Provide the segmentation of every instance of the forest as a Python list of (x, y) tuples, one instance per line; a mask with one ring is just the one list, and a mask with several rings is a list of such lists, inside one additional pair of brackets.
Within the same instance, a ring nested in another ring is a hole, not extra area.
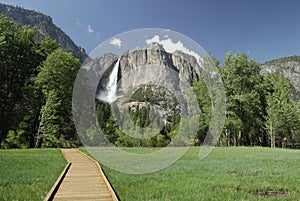
[[(0, 148), (77, 147), (82, 145), (76, 132), (72, 115), (72, 96), (73, 86), (77, 73), (81, 66), (81, 62), (70, 53), (62, 50), (59, 44), (49, 37), (42, 37), (33, 27), (21, 25), (0, 14), (0, 85)], [(300, 104), (291, 101), (290, 96), (293, 89), (289, 80), (270, 73), (261, 74), (259, 62), (248, 58), (246, 53), (234, 54), (228, 52), (222, 64), (215, 59), (215, 63), (222, 77), (226, 95), (226, 105), (227, 109), (225, 122), (221, 136), (218, 142), (218, 146), (244, 146), (299, 147), (300, 141)], [(155, 147), (166, 146), (176, 134), (179, 128), (180, 116), (174, 114), (170, 121), (158, 134), (150, 139), (135, 139), (126, 135), (117, 127), (112, 115), (110, 105), (106, 103), (96, 102), (96, 112), (100, 126), (109, 140), (117, 146), (140, 146)], [(192, 87), (196, 95), (201, 113), (196, 137), (191, 144), (196, 146), (202, 144), (209, 127), (211, 115), (211, 103), (209, 93), (204, 81), (200, 79), (194, 81)], [(142, 128), (149, 124), (149, 108), (146, 106), (129, 111), (134, 123)], [(156, 99), (148, 92), (147, 103), (155, 103)], [(92, 142), (95, 136), (91, 128), (89, 135)], [(134, 97), (138, 102), (140, 97), (137, 92)]]
[(55, 41), (48, 37), (42, 39), (41, 35), (33, 27), (23, 26), (0, 14), (0, 53), (1, 57), (0, 68), (1, 81), (0, 98), (0, 136), (1, 148), (22, 148), (45, 147), (62, 147), (78, 146), (80, 142), (77, 137), (75, 128), (73, 124), (71, 108), (72, 86), (78, 70), (81, 65), (80, 61), (70, 53), (63, 52)]

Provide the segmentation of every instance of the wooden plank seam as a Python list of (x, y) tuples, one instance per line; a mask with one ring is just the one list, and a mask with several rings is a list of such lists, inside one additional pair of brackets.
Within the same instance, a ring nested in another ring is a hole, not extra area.
[(104, 180), (108, 188), (108, 189), (110, 192), (114, 201), (119, 201), (117, 194), (116, 194), (107, 178), (98, 162), (86, 154), (82, 152), (77, 149), (76, 149), (77, 151), (86, 157), (94, 163), (95, 163), (98, 169), (98, 170), (103, 178), (104, 178)]

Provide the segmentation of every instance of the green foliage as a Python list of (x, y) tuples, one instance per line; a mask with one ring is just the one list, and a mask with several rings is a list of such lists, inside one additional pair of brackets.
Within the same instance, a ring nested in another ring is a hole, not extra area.
[(18, 133), (12, 130), (10, 130), (7, 135), (6, 139), (2, 141), (1, 146), (4, 148), (20, 148), (21, 138), (20, 133)]
[(40, 72), (37, 77), (36, 82), (41, 88), (46, 97), (50, 90), (56, 90), (60, 94), (66, 97), (70, 97), (72, 93), (72, 87), (78, 71), (81, 65), (79, 60), (73, 57), (71, 53), (67, 53), (62, 51), (61, 49), (57, 49), (49, 55), (43, 64)]
[(196, 137), (198, 140), (196, 144), (199, 144), (199, 142), (203, 142), (206, 135), (208, 131), (211, 118), (211, 105), (212, 107), (209, 91), (208, 93), (208, 89), (203, 79), (199, 79), (198, 82), (196, 79), (193, 83), (193, 90), (197, 98), (198, 104), (201, 112), (199, 120), (199, 127), (197, 133), (197, 137)]
[(60, 48), (60, 45), (54, 40), (49, 37), (51, 36), (46, 37), (46, 38), (42, 40), (41, 45), (41, 49), (46, 56), (49, 55), (56, 50)]
[(136, 125), (142, 128), (149, 126), (150, 122), (150, 116), (149, 118), (150, 112), (150, 104), (146, 105), (148, 106), (143, 106), (140, 108), (138, 104), (135, 110), (134, 110), (130, 108), (129, 107), (130, 115), (132, 119), (135, 124)]
[(261, 137), (261, 122), (263, 121), (261, 95), (259, 85), (262, 81), (262, 77), (260, 74), (260, 68), (258, 63), (253, 60), (248, 60), (247, 55), (245, 54), (234, 54), (228, 53), (225, 58), (224, 65), (221, 69), (221, 72), (226, 92), (227, 116), (224, 131), (227, 145), (245, 145), (262, 144)]
[[(72, 91), (75, 78), (81, 65), (79, 60), (70, 53), (63, 52), (55, 41), (49, 37), (39, 41), (39, 37), (35, 29), (29, 26), (23, 26), (0, 14), (0, 148), (41, 147), (67, 147), (78, 146), (80, 143), (76, 133), (72, 115)], [(260, 66), (255, 60), (249, 60), (246, 54), (235, 54), (227, 53), (222, 66), (219, 61), (213, 60), (222, 77), (226, 93), (226, 102), (227, 110), (226, 119), (222, 135), (219, 141), (219, 145), (236, 146), (243, 145), (282, 146), (288, 144), (293, 146), (300, 142), (300, 120), (299, 107), (291, 103), (289, 95), (298, 96), (296, 89), (292, 87), (289, 81), (270, 74), (260, 75)], [(181, 106), (173, 93), (162, 87), (150, 85), (142, 85), (132, 96), (130, 101), (134, 104), (128, 108), (130, 119), (123, 119), (122, 126), (135, 136), (153, 136), (146, 139), (138, 139), (128, 136), (118, 125), (112, 114), (110, 104), (96, 102), (96, 115), (101, 129), (109, 141), (119, 146), (165, 146), (176, 137), (182, 123)], [(224, 101), (215, 99), (216, 91), (211, 84), (210, 75), (204, 75), (208, 71), (203, 70), (203, 76), (194, 82), (191, 90), (195, 93), (201, 113), (195, 142), (188, 142), (184, 137), (178, 141), (178, 145), (194, 144), (201, 145), (211, 125), (212, 108), (215, 103), (211, 103), (211, 96), (213, 101)], [(83, 121), (87, 129), (85, 142), (93, 146), (106, 142), (101, 138), (96, 128), (88, 128), (89, 122)], [(294, 56), (270, 62), (272, 64), (291, 61), (300, 62), (300, 57)], [(164, 110), (166, 113), (153, 118), (151, 113), (153, 106), (158, 110)], [(206, 70), (211, 70), (211, 62), (204, 58), (203, 64)], [(188, 121), (183, 125), (188, 128), (196, 122)], [(87, 84), (88, 80), (81, 80), (83, 86)], [(155, 134), (151, 133), (154, 127), (158, 128)], [(82, 111), (90, 108), (86, 106)]]
[[(227, 108), (226, 119), (222, 135), (219, 141), (219, 145), (228, 146), (252, 145), (270, 146), (270, 122), (274, 120), (273, 125), (276, 134), (276, 144), (282, 145), (282, 139), (287, 138), (286, 143), (292, 145), (298, 142), (300, 124), (296, 106), (290, 102), (289, 97), (292, 88), (289, 81), (285, 79), (278, 78), (277, 75), (260, 75), (260, 66), (255, 60), (249, 60), (246, 54), (234, 54), (228, 53), (225, 58), (223, 66), (219, 66), (219, 62), (215, 62), (223, 80), (226, 93), (226, 102)], [(146, 140), (139, 140), (131, 137), (120, 131), (116, 123), (111, 117), (110, 107), (106, 105), (106, 109), (97, 110), (102, 120), (99, 122), (103, 127), (106, 132), (107, 137), (114, 143), (120, 146), (166, 146), (171, 140), (175, 138), (180, 128), (180, 115), (175, 112), (171, 116), (167, 117), (167, 123), (156, 136)], [(149, 117), (150, 105), (159, 105), (166, 109), (172, 104), (161, 104), (166, 97), (167, 92), (161, 94), (162, 90), (145, 85), (138, 89), (132, 96), (132, 100), (140, 103), (128, 108), (131, 119), (137, 127), (129, 128), (129, 123), (125, 122), (125, 128), (127, 124), (129, 132), (137, 136), (147, 134), (147, 127), (151, 121)], [(177, 139), (176, 144), (181, 146), (187, 144), (201, 145), (203, 142), (209, 130), (211, 121), (212, 105), (210, 97), (215, 95), (214, 89), (208, 90), (205, 80), (201, 78), (193, 82), (192, 89), (197, 98), (198, 105), (201, 111), (196, 139), (192, 142), (185, 142), (185, 139)], [(185, 122), (184, 126), (188, 127), (189, 122)], [(276, 118), (272, 116), (276, 114)]]
[(292, 104), (289, 98), (291, 87), (289, 80), (283, 78), (279, 78), (277, 75), (271, 74), (266, 74), (264, 78), (267, 86), (272, 86), (271, 90), (267, 90), (267, 103), (266, 112), (267, 112), (265, 124), (271, 140), (271, 147), (275, 147), (276, 143), (276, 137), (279, 138), (280, 145), (282, 143), (284, 138), (292, 139), (293, 135), (292, 134), (296, 132), (299, 128), (300, 123), (298, 113), (297, 115), (297, 110), (296, 106)]
[[(170, 143), (171, 139), (172, 138), (177, 135), (178, 127), (180, 120), (178, 105), (178, 101), (165, 89), (161, 87), (152, 85), (143, 85), (135, 91), (131, 97), (132, 105), (128, 107), (129, 119), (122, 117), (122, 113), (117, 115), (123, 128), (119, 128), (113, 116), (112, 117), (111, 107), (108, 103), (96, 102), (96, 113), (99, 125), (107, 139), (112, 143), (118, 146), (137, 146), (148, 147), (165, 146)], [(161, 121), (159, 114), (155, 113), (154, 109), (149, 107), (151, 106), (158, 107), (166, 111), (171, 111), (172, 115), (167, 115), (163, 126), (158, 126), (163, 124)], [(145, 138), (147, 136), (155, 136), (145, 139), (139, 139), (131, 136), (142, 136)], [(150, 114), (151, 110), (155, 114)]]
[(60, 147), (60, 142), (59, 140), (61, 131), (61, 127), (60, 125), (62, 121), (62, 116), (59, 115), (60, 109), (62, 102), (59, 97), (57, 92), (53, 90), (51, 90), (48, 95), (46, 102), (46, 104), (42, 107), (41, 111), (41, 115), (39, 131), (38, 135), (41, 135), (42, 143), (42, 147)]
[[(36, 135), (41, 124), (45, 127), (50, 136), (45, 138), (55, 142), (44, 146), (71, 146), (77, 139), (71, 113), (71, 105), (72, 89), (76, 74), (81, 65), (78, 59), (76, 59), (69, 53), (63, 52), (55, 41), (48, 37), (40, 41), (36, 40), (38, 35), (35, 29), (29, 26), (22, 26), (6, 17), (0, 14), (0, 86), (0, 141), (1, 147), (9, 148), (12, 147), (34, 147), (36, 143)], [(51, 110), (50, 102), (55, 104), (55, 101), (59, 101), (60, 105), (56, 112)], [(52, 129), (53, 121), (51, 114), (56, 115), (59, 120)], [(52, 91), (55, 91), (56, 95), (54, 102)], [(56, 133), (49, 134), (53, 131)], [(60, 134), (58, 137), (58, 129)], [(47, 120), (48, 116), (51, 119)]]
[(165, 91), (161, 89), (156, 90), (152, 88), (154, 86), (148, 85), (150, 86), (146, 85), (145, 86), (141, 86), (138, 90), (135, 91), (131, 98), (134, 100), (144, 102), (148, 102), (152, 104), (156, 104), (164, 100), (163, 96), (165, 95)]
[[(40, 72), (37, 76), (36, 81), (36, 85), (40, 88), (43, 93), (46, 100), (46, 104), (41, 111), (41, 117), (40, 127), (47, 127), (49, 132), (43, 134), (43, 136), (53, 142), (49, 144), (45, 144), (45, 146), (64, 146), (64, 141), (76, 141), (75, 128), (72, 117), (72, 91), (74, 82), (78, 71), (81, 65), (78, 59), (74, 58), (70, 53), (63, 52), (60, 48), (52, 52), (47, 58), (44, 62)], [(48, 116), (45, 116), (46, 121), (43, 123), (43, 116), (46, 112)], [(53, 123), (53, 117), (56, 120)]]
[[(117, 131), (118, 133), (117, 125), (113, 117), (111, 112), (111, 108), (109, 104), (108, 103), (98, 102), (96, 104), (96, 112), (98, 123), (103, 132), (103, 135), (112, 143), (116, 143), (118, 136)], [(103, 140), (99, 142), (101, 139), (97, 139), (99, 140), (95, 142), (102, 143), (104, 143)], [(99, 133), (95, 134), (93, 135), (99, 135)]]
[(26, 110), (27, 105), (24, 104), (23, 100), (26, 96), (24, 91), (32, 82), (33, 77), (37, 74), (37, 66), (40, 65), (44, 58), (43, 55), (39, 49), (39, 45), (33, 40), (37, 30), (27, 26), (22, 27), (17, 23), (2, 15), (0, 15), (0, 59), (1, 57), (0, 66), (0, 130), (0, 142), (6, 137), (8, 130), (17, 130), (18, 125), (27, 111)]
[(298, 135), (298, 130), (300, 123), (296, 107), (290, 100), (290, 96), (292, 88), (289, 80), (276, 76), (278, 75), (270, 74), (261, 75), (259, 66), (257, 62), (248, 59), (246, 54), (234, 54), (228, 53), (225, 58), (224, 65), (220, 69), (223, 79), (226, 92), (227, 116), (224, 128), (223, 136), (220, 140), (221, 145), (225, 143), (227, 146), (234, 145), (261, 145), (265, 146), (270, 145), (274, 147), (275, 143), (282, 146), (287, 143), (291, 143), (295, 142), (294, 138)]

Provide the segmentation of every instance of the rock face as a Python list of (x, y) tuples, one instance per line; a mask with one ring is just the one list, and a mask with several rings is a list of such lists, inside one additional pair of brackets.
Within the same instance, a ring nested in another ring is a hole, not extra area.
[(290, 80), (293, 87), (291, 97), (294, 102), (298, 102), (300, 99), (300, 56), (290, 56), (292, 57), (287, 57), (267, 62), (261, 65), (261, 73), (266, 73), (266, 72), (278, 74), (281, 78), (282, 77), (286, 78)]
[[(166, 52), (162, 46), (156, 43), (152, 43), (145, 47), (132, 50), (123, 53), (120, 58), (117, 80), (118, 78), (117, 96), (121, 97), (117, 101), (120, 106), (124, 108), (135, 108), (138, 104), (140, 108), (147, 102), (159, 106), (156, 108), (164, 108), (164, 112), (157, 110), (166, 119), (174, 113), (180, 113), (179, 103), (182, 99), (182, 91), (186, 91), (190, 87), (193, 80), (199, 78), (201, 71), (196, 59), (192, 56), (179, 51), (172, 53)], [(102, 75), (97, 90), (99, 95), (106, 87), (110, 75), (118, 58), (118, 55), (107, 54), (99, 58), (92, 60), (87, 64), (97, 75), (100, 69)]]
[(120, 78), (121, 80), (120, 87), (124, 89), (130, 88), (130, 85), (137, 85), (147, 83), (149, 82), (158, 85), (164, 86), (172, 91), (180, 90), (179, 89), (183, 83), (190, 85), (194, 79), (197, 79), (200, 75), (200, 69), (196, 60), (193, 56), (177, 51), (171, 54), (165, 51), (163, 47), (157, 43), (152, 43), (145, 47), (126, 52), (121, 56), (120, 63)]
[[(156, 43), (150, 43), (148, 46), (130, 51), (125, 52), (121, 55), (120, 60), (118, 76), (118, 93), (125, 94), (132, 90), (137, 90), (133, 87), (146, 84), (152, 84), (164, 87), (170, 91), (175, 92), (181, 90), (186, 86), (190, 86), (194, 79), (199, 78), (201, 71), (196, 59), (192, 56), (179, 51), (173, 53), (169, 53), (164, 50), (162, 46)], [(98, 71), (101, 70), (102, 77), (99, 84), (98, 89), (103, 90), (108, 80), (108, 78), (118, 58), (118, 55), (107, 54), (99, 58), (89, 61), (87, 65), (99, 75)]]
[(64, 51), (72, 52), (74, 56), (78, 58), (83, 62), (84, 60), (87, 56), (84, 49), (80, 47), (76, 46), (76, 44), (72, 41), (70, 37), (64, 33), (61, 29), (54, 24), (51, 17), (35, 11), (31, 10), (24, 9), (20, 7), (16, 7), (2, 4), (0, 4), (0, 13), (1, 13), (11, 18), (15, 21), (18, 22), (23, 25), (30, 25), (36, 28), (43, 37), (49, 36), (58, 42), (61, 46)]

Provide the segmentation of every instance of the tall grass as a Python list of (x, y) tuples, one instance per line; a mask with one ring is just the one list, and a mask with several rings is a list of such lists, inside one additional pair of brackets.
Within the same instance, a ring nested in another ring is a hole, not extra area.
[(47, 193), (51, 188), (54, 183), (59, 176), (62, 171), (67, 163), (61, 153), (58, 149), (23, 149), (19, 150), (0, 150), (0, 200), (13, 200), (28, 201), (43, 200)]
[[(102, 166), (107, 176), (113, 187), (122, 201), (143, 200), (153, 201), (164, 200), (188, 201), (195, 200), (218, 200), (222, 201), (227, 200), (299, 200), (300, 196), (300, 150), (275, 149), (255, 147), (256, 148), (243, 147), (215, 148), (211, 154), (203, 160), (199, 160), (198, 155), (199, 148), (193, 146), (183, 157), (170, 167), (156, 173), (140, 175), (131, 175), (117, 172), (106, 167)], [(127, 148), (131, 150), (139, 152), (139, 148)]]

